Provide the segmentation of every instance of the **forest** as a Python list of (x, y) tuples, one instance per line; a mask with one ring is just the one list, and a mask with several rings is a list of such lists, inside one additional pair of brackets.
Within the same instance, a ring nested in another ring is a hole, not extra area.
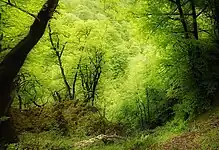
[(0, 150), (183, 150), (219, 150), (219, 0), (214, 0), (0, 0)]

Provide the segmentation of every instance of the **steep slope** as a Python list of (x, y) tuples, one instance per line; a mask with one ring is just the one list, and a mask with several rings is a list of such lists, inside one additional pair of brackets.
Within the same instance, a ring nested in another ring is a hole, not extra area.
[(188, 128), (187, 130), (182, 133), (174, 137), (169, 139), (163, 143), (161, 144), (155, 144), (158, 146), (152, 147), (151, 148), (151, 149), (155, 149), (174, 150), (182, 150), (201, 149), (205, 150), (206, 149), (211, 150), (215, 150), (219, 148), (219, 108), (217, 107), (206, 113), (200, 116), (193, 121), (189, 123)]

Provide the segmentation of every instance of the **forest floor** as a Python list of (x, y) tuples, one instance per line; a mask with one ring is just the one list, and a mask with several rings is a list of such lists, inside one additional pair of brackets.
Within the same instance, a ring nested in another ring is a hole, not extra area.
[(219, 107), (217, 107), (208, 112), (205, 113), (194, 120), (190, 121), (185, 124), (178, 122), (174, 122), (166, 125), (166, 126), (155, 129), (154, 133), (147, 135), (144, 133), (138, 136), (129, 139), (125, 144), (121, 143), (117, 145), (113, 145), (103, 148), (105, 147), (88, 148), (87, 150), (91, 149), (100, 150), (104, 149), (105, 150), (162, 150), (219, 150)]
[(155, 144), (154, 147), (149, 148), (152, 149), (173, 150), (201, 150), (218, 150), (219, 148), (219, 108), (217, 107), (193, 120), (194, 121), (189, 122), (187, 128), (181, 133), (180, 134), (170, 138), (165, 141), (164, 142)]
[[(61, 107), (62, 113), (59, 110), (55, 105), (53, 109), (46, 108), (43, 110), (37, 109), (25, 111), (19, 113), (17, 110), (13, 110), (16, 117), (14, 120), (16, 129), (19, 133), (20, 143), (9, 145), (8, 150), (20, 149), (65, 150), (77, 149), (84, 150), (198, 150), (219, 150), (219, 107), (215, 108), (210, 111), (205, 113), (192, 121), (184, 122), (179, 120), (175, 120), (166, 124), (165, 126), (156, 128), (155, 130), (137, 132), (131, 136), (124, 135), (121, 131), (124, 132), (121, 125), (113, 123), (103, 124), (102, 119), (98, 117), (97, 113), (93, 113), (94, 109), (88, 108), (73, 107), (69, 103)], [(109, 142), (104, 142), (102, 131), (105, 130), (106, 135), (110, 136), (113, 135), (118, 135), (123, 138), (116, 138)]]

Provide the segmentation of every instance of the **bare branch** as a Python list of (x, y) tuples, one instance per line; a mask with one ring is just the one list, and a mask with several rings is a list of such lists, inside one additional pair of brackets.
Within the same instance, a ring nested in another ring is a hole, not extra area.
[(7, 2), (3, 0), (0, 0), (0, 2), (2, 2), (6, 4), (19, 10), (23, 12), (36, 19), (39, 21), (40, 21), (38, 17), (35, 15), (29, 12), (24, 9), (19, 7), (15, 4), (11, 3), (11, 1), (9, 0)]
[(57, 36), (57, 43), (56, 46), (58, 50), (60, 47), (60, 40), (58, 34)]
[(61, 58), (64, 50), (67, 43), (67, 42), (64, 44), (60, 52), (59, 45), (60, 45), (59, 42), (59, 38), (57, 35), (58, 41), (57, 40), (56, 44), (54, 44), (53, 37), (52, 38), (53, 34), (51, 29), (51, 25), (49, 24), (48, 26), (49, 30), (49, 34), (50, 42), (52, 46), (53, 51), (54, 50), (58, 60), (58, 63), (61, 73), (65, 86), (66, 86), (69, 98), (72, 99), (71, 90), (71, 88), (67, 80), (64, 69), (62, 62), (62, 59)]
[(175, 3), (177, 2), (173, 0), (169, 0), (170, 2)]
[(52, 48), (54, 51), (58, 51), (57, 50), (53, 41), (52, 34), (53, 34), (52, 31), (50, 23), (48, 24), (49, 34), (50, 42), (52, 46)]
[(48, 102), (48, 100), (43, 104), (42, 105), (38, 104), (37, 103), (37, 102), (32, 99), (30, 99), (32, 103), (36, 106), (40, 108), (45, 106)]
[[(149, 13), (147, 13), (142, 15), (145, 15), (150, 16), (154, 15), (159, 16), (178, 16), (181, 14), (177, 13), (153, 13), (155, 14)], [(187, 16), (191, 16), (193, 15), (189, 13), (187, 13), (183, 15)]]
[(196, 16), (196, 18), (200, 16), (208, 7), (208, 5), (206, 5)]
[(60, 53), (60, 57), (62, 57), (62, 55), (67, 44), (67, 42), (65, 42)]

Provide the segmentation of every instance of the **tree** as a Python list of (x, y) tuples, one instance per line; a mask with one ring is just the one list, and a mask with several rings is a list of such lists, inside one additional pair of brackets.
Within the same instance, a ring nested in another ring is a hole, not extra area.
[(97, 93), (98, 82), (99, 83), (102, 72), (102, 68), (104, 63), (103, 61), (103, 57), (104, 55), (102, 51), (95, 47), (90, 49), (94, 51), (92, 56), (88, 56), (87, 60), (88, 59), (89, 61), (84, 64), (81, 63), (79, 67), (80, 67), (79, 70), (81, 79), (81, 83), (84, 93), (84, 98), (85, 98), (84, 102), (86, 103), (91, 102), (93, 107), (94, 103), (95, 97)]
[(54, 42), (52, 30), (50, 24), (49, 25), (49, 35), (50, 41), (52, 48), (53, 49), (58, 60), (58, 63), (60, 70), (63, 80), (65, 87), (66, 85), (67, 94), (68, 92), (68, 97), (69, 99), (73, 99), (71, 92), (71, 88), (67, 80), (67, 79), (63, 65), (62, 60), (62, 56), (65, 49), (67, 43), (65, 43), (62, 47), (61, 49), (60, 46), (60, 40), (58, 34), (57, 37), (57, 41), (55, 44)]
[[(43, 35), (47, 26), (48, 21), (52, 18), (54, 12), (58, 4), (59, 0), (47, 0), (39, 12), (30, 28), (29, 32), (25, 38), (23, 39), (8, 53), (0, 64), (0, 117), (6, 116), (8, 115), (8, 111), (11, 105), (12, 101), (11, 97), (10, 99), (10, 94), (13, 88), (12, 85), (14, 79), (20, 70), (28, 54), (38, 42)], [(0, 124), (0, 129), (1, 141), (12, 142), (14, 142), (15, 137), (15, 133), (13, 133), (11, 127), (10, 122), (11, 121), (7, 120), (5, 121), (1, 121)]]
[[(58, 62), (58, 67), (59, 65), (61, 75), (65, 86), (67, 91), (67, 97), (71, 100), (75, 100), (76, 98), (76, 84), (78, 75), (79, 65), (80, 67), (81, 57), (77, 65), (76, 71), (73, 78), (72, 89), (71, 88), (71, 87), (68, 80), (67, 79), (64, 67), (62, 60), (63, 53), (65, 49), (67, 42), (64, 43), (61, 49), (60, 46), (60, 42), (59, 35), (56, 36), (57, 43), (56, 41), (56, 44), (53, 36), (54, 32), (53, 33), (50, 25), (49, 23), (49, 35), (50, 41), (52, 48), (55, 53), (54, 53), (57, 58)], [(59, 96), (58, 92), (56, 90), (55, 94), (58, 99), (61, 100), (61, 98), (58, 98)]]

